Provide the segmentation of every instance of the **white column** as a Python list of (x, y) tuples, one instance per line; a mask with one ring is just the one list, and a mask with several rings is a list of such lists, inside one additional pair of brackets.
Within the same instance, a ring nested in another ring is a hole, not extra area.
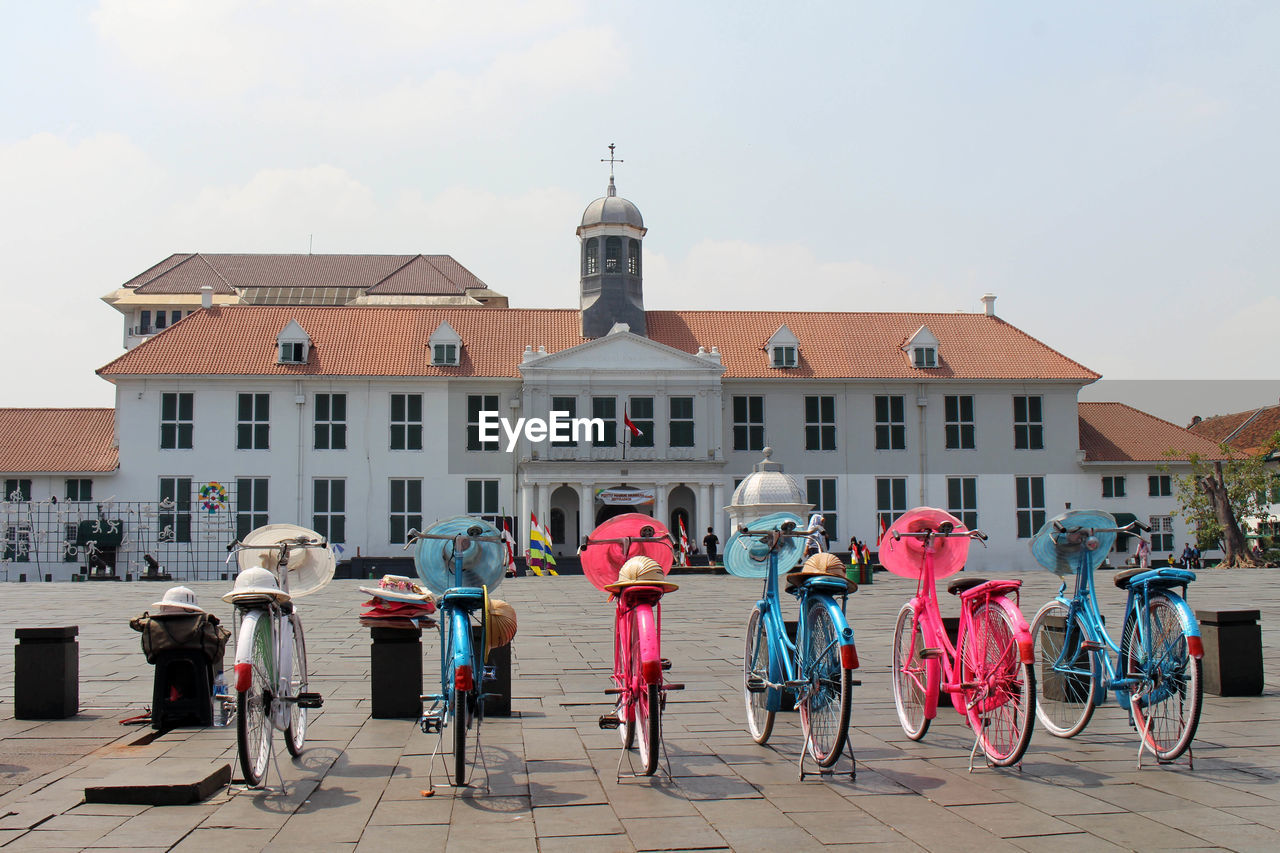
[(578, 484), (580, 529), (579, 534), (579, 541), (594, 529), (595, 525), (594, 492), (594, 484), (588, 483)]
[(691, 537), (696, 537), (699, 544), (708, 526), (713, 526), (714, 512), (712, 504), (712, 484), (701, 484), (698, 488), (696, 522), (695, 530), (690, 531)]
[(516, 546), (522, 550), (527, 549), (530, 518), (530, 513), (534, 506), (534, 494), (535, 486), (525, 481), (521, 486), (521, 503), (518, 511), (518, 527), (523, 532)]
[(709, 525), (716, 529), (722, 544), (732, 532), (722, 528), (724, 516), (723, 508), (726, 503), (723, 484), (716, 482), (712, 487), (711, 513)]
[[(668, 495), (668, 486), (661, 483), (654, 483), (655, 494), (654, 509), (654, 516), (663, 526), (667, 526), (669, 522), (667, 509)], [(678, 531), (672, 530), (671, 533), (678, 536)]]

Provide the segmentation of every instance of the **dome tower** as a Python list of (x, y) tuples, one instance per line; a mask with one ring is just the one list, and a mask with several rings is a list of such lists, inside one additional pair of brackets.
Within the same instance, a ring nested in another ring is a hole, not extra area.
[(580, 287), (581, 332), (586, 339), (604, 337), (616, 323), (626, 323), (634, 334), (646, 335), (642, 280), (642, 240), (646, 232), (640, 212), (632, 202), (617, 196), (613, 173), (614, 153), (614, 146), (610, 144), (610, 162), (610, 177), (606, 195), (587, 206), (577, 231), (581, 246)]

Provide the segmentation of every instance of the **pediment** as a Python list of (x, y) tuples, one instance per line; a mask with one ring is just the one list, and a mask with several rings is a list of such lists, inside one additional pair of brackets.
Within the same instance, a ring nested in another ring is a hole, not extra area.
[(615, 331), (604, 337), (522, 363), (519, 368), (523, 374), (539, 371), (591, 371), (610, 370), (647, 373), (678, 371), (705, 371), (719, 375), (724, 369), (717, 355), (687, 353), (630, 332)]

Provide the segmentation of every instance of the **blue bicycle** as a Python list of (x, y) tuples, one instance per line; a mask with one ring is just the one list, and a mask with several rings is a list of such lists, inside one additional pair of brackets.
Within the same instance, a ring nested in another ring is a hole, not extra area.
[[(1203, 650), (1198, 623), (1185, 598), (1187, 585), (1197, 577), (1191, 571), (1175, 568), (1135, 568), (1117, 572), (1113, 582), (1128, 593), (1119, 644), (1106, 631), (1094, 588), (1094, 571), (1105, 559), (1119, 535), (1150, 529), (1136, 521), (1119, 527), (1112, 515), (1099, 510), (1075, 510), (1050, 519), (1032, 539), (1031, 550), (1039, 564), (1064, 578), (1059, 594), (1038, 611), (1031, 628), (1036, 660), (1042, 668), (1040, 700), (1036, 708), (1037, 716), (1051, 735), (1070, 738), (1085, 729), (1096, 706), (1106, 701), (1107, 690), (1114, 691), (1117, 702), (1130, 713), (1130, 721), (1140, 734), (1139, 765), (1145, 748), (1161, 763), (1173, 761), (1189, 750), (1198, 725), (1202, 702), (1201, 661)], [(1067, 578), (1076, 575), (1074, 595), (1065, 596)]]
[(832, 554), (819, 553), (808, 559), (803, 570), (787, 573), (788, 592), (797, 597), (801, 610), (794, 644), (785, 631), (779, 595), (779, 567), (794, 567), (812, 531), (798, 529), (801, 519), (788, 513), (776, 513), (752, 522), (731, 537), (725, 549), (725, 567), (732, 575), (765, 579), (764, 595), (751, 612), (747, 626), (744, 671), (744, 699), (749, 733), (756, 743), (765, 744), (772, 733), (776, 713), (782, 709), (784, 694), (792, 695), (798, 708), (805, 740), (800, 759), (800, 777), (803, 781), (805, 750), (824, 769), (836, 764), (845, 747), (851, 709), (852, 671), (858, 667), (854, 633), (844, 616), (848, 596), (857, 586), (845, 578), (842, 563)]
[[(427, 588), (437, 595), (441, 641), (441, 692), (422, 696), (424, 707), (419, 723), (422, 732), (443, 735), (444, 725), (452, 725), (454, 754), (453, 785), (467, 785), (467, 733), (474, 727), (476, 735), (476, 751), (479, 755), (479, 731), (483, 718), (485, 696), (481, 686), (486, 677), (485, 659), (488, 645), (488, 591), (500, 585), (504, 572), (505, 554), (500, 531), (481, 519), (459, 516), (435, 523), (425, 534), (410, 530), (408, 547), (414, 544), (414, 561), (418, 574)], [(478, 625), (482, 642), (473, 643), (472, 626)]]

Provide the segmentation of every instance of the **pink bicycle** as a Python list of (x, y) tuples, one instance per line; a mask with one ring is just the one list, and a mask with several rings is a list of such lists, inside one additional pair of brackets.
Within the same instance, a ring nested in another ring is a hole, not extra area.
[(936, 715), (941, 690), (947, 691), (956, 710), (966, 718), (976, 735), (969, 768), (979, 747), (991, 765), (1005, 767), (1019, 763), (1030, 741), (1036, 701), (1033, 651), (1029, 629), (1016, 601), (1021, 581), (962, 577), (949, 582), (947, 590), (961, 599), (961, 615), (954, 647), (943, 625), (935, 587), (936, 579), (957, 573), (963, 568), (972, 539), (986, 540), (982, 531), (966, 529), (960, 520), (940, 509), (920, 507), (901, 515), (880, 539), (879, 559), (886, 569), (897, 575), (918, 580), (917, 594), (899, 611), (893, 641), (893, 687), (896, 708), (902, 728), (911, 740), (921, 740)]
[(585, 539), (580, 551), (584, 573), (594, 586), (609, 593), (615, 604), (614, 686), (605, 692), (618, 698), (615, 711), (599, 718), (601, 729), (619, 729), (624, 752), (637, 743), (644, 775), (651, 775), (656, 771), (661, 743), (661, 715), (668, 691), (683, 689), (683, 685), (666, 682), (663, 676), (671, 664), (661, 656), (661, 597), (678, 586), (665, 578), (673, 563), (674, 543), (667, 529), (648, 515), (632, 513), (614, 517), (600, 525)]

